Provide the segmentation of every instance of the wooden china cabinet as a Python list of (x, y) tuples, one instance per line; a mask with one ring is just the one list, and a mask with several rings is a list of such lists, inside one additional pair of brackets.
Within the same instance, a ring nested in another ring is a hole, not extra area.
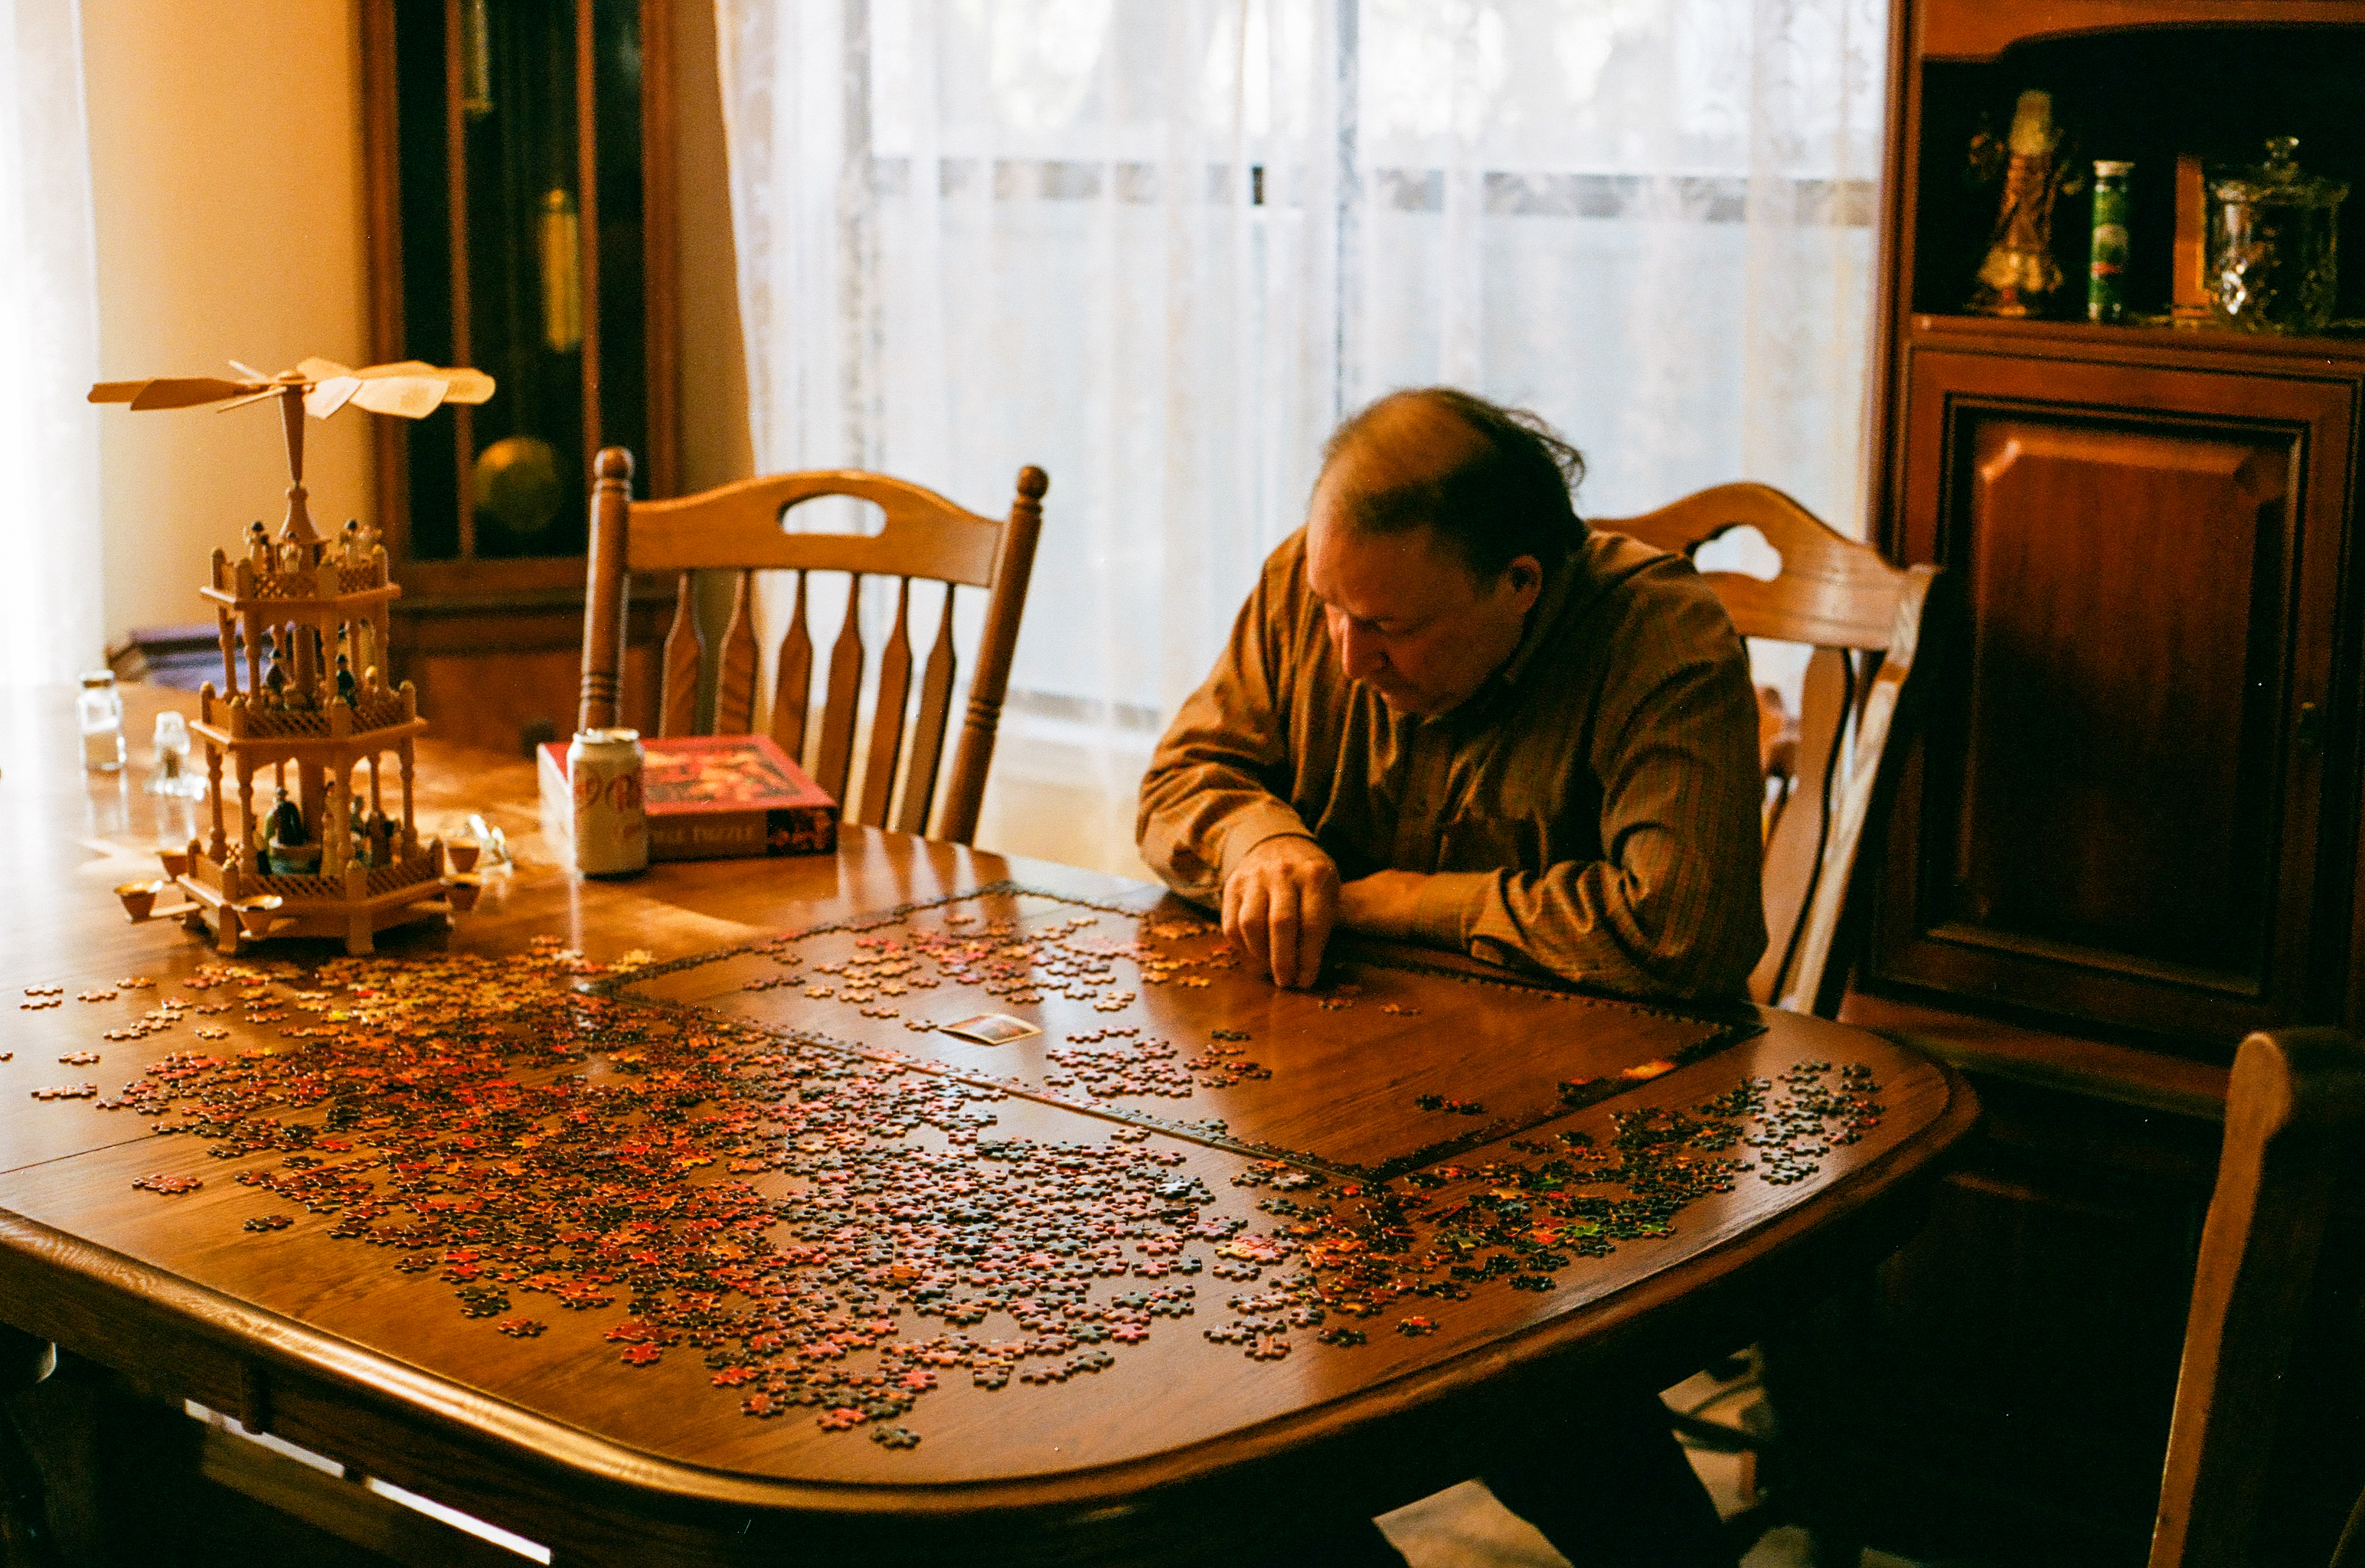
[[(1925, 1233), (1883, 1273), (1873, 1335), (1848, 1349), (1883, 1394), (1865, 1460), (1875, 1541), (1931, 1554), (1975, 1550), (2022, 1562), (2141, 1562), (2157, 1488), (2199, 1224), (2213, 1177), (2226, 1064), (2245, 1031), (2298, 1021), (2365, 1025), (2365, 867), (2359, 855), (2365, 705), (2365, 552), (2358, 497), (2365, 336), (2276, 337), (2167, 323), (2100, 326), (2084, 319), (2090, 198), (2060, 200), (2053, 242), (2068, 281), (2051, 319), (2001, 320), (1966, 312), (1999, 197), (1967, 179), (1967, 149), (1983, 124), (2001, 136), (2024, 89), (2046, 90), (2079, 159), (2134, 162), (2128, 304), (2140, 316), (2168, 311), (2179, 156), (2218, 167), (2256, 164), (2268, 136), (2298, 136), (2303, 167), (2359, 187), (2343, 210), (2338, 318), (2365, 318), (2365, 8), (2352, 0), (1900, 0), (1893, 43), (1876, 492), (1882, 543), (1898, 561), (1942, 563), (1954, 593), (1949, 640), (1868, 898), (1868, 941), (1845, 1015), (1907, 1036), (1970, 1070), (1990, 1111), (1984, 1148), (1941, 1193)], [(2365, 1226), (2327, 1246), (2321, 1330), (2304, 1350), (2288, 1428), (2291, 1466), (2259, 1559), (2322, 1562), (2365, 1467), (2358, 1304)]]
[[(375, 358), (476, 365), (497, 378), (492, 400), (418, 421), (376, 420), (378, 508), (401, 597), (393, 608), (392, 662), (445, 737), (507, 751), (570, 733), (579, 682), (590, 458), (603, 444), (623, 444), (636, 454), (639, 495), (668, 496), (675, 488), (675, 308), (668, 0), (363, 0), (362, 49)], [(661, 602), (653, 583), (633, 608), (632, 656), (653, 666)], [(644, 670), (633, 689), (655, 691)]]

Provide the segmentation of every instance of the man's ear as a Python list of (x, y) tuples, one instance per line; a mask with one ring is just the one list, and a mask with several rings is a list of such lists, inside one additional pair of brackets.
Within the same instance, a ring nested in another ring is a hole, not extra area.
[(1540, 560), (1532, 555), (1520, 555), (1512, 559), (1505, 567), (1503, 577), (1498, 579), (1512, 593), (1517, 611), (1523, 614), (1533, 606), (1540, 595), (1545, 574)]

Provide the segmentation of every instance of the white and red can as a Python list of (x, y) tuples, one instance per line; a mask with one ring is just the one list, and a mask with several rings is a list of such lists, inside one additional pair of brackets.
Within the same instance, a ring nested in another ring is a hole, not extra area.
[(644, 870), (648, 864), (648, 838), (643, 790), (644, 753), (637, 730), (597, 729), (578, 732), (567, 751), (568, 774), (573, 798), (573, 841), (577, 868), (585, 875), (618, 875)]

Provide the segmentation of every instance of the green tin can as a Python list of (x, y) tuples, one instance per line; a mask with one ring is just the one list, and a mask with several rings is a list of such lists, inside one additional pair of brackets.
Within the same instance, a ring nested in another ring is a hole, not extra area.
[(2092, 233), (2089, 276), (2088, 316), (2095, 322), (2116, 322), (2125, 319), (2124, 281), (2131, 246), (2129, 229), (2129, 181), (2134, 163), (2122, 161), (2098, 161), (2093, 163)]

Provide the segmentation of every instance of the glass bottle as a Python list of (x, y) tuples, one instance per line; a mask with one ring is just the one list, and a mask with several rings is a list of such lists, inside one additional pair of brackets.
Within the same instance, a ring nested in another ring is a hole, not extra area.
[(2270, 139), (2265, 162), (2257, 169), (2214, 182), (2210, 186), (2208, 273), (2214, 318), (2221, 324), (2247, 330), (2306, 333), (2320, 330), (2333, 316), (2337, 288), (2336, 241), (2338, 206), (2348, 193), (2347, 183), (2303, 174), (2296, 162), (2297, 138)]
[(126, 745), (122, 731), (123, 704), (112, 671), (96, 671), (84, 674), (77, 706), (84, 767), (89, 771), (115, 774), (120, 771), (126, 760)]

